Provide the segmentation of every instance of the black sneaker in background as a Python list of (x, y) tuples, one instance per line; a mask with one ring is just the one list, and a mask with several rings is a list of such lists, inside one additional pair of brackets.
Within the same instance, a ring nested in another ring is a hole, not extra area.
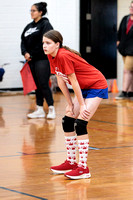
[(119, 95), (115, 97), (116, 100), (123, 99), (127, 99), (128, 98), (127, 93), (127, 92), (122, 91)]
[(129, 99), (133, 99), (133, 92), (128, 92), (127, 95)]

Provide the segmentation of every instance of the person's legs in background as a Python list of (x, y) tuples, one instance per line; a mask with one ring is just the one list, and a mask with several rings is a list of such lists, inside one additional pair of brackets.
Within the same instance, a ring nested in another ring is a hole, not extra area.
[[(45, 99), (48, 105), (49, 110), (48, 111), (47, 118), (50, 119), (54, 119), (56, 115), (55, 114), (55, 109), (53, 105), (53, 103), (54, 103), (52, 94), (51, 90), (49, 86), (50, 71), (50, 67), (49, 62), (48, 60), (40, 60), (35, 62), (35, 71), (37, 78), (37, 79), (41, 93), (41, 94), (43, 98), (44, 99)], [(37, 98), (37, 104), (38, 102), (39, 100), (40, 102), (40, 98)], [(39, 97), (39, 94), (38, 95)]]
[(34, 112), (27, 115), (28, 118), (43, 118), (45, 117), (45, 113), (43, 109), (43, 97), (39, 84), (37, 76), (35, 70), (35, 63), (34, 61), (30, 61), (29, 64), (34, 80), (36, 84), (37, 88), (35, 91), (36, 99), (36, 103), (37, 107), (35, 111)]
[(121, 93), (116, 97), (114, 98), (117, 99), (125, 99), (133, 97), (133, 85), (132, 87), (133, 83), (133, 56), (125, 56), (127, 57), (123, 57), (124, 64), (123, 79), (123, 88)]
[(132, 77), (131, 78), (131, 82), (127, 92), (128, 92), (127, 95), (129, 99), (133, 99), (133, 71), (130, 72)]

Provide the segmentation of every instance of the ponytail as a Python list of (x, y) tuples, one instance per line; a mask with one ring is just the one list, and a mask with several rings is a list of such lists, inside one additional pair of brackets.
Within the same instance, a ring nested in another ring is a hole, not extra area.
[(75, 54), (76, 54), (81, 57), (81, 54), (77, 51), (70, 48), (66, 46), (62, 46), (61, 48), (63, 48)]

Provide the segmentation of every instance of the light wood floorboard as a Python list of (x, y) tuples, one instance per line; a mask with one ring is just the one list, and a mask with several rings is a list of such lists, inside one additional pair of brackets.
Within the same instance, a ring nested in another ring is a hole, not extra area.
[[(54, 96), (54, 97), (57, 116), (55, 120), (39, 119), (27, 119), (26, 115), (34, 110), (35, 106), (35, 99), (34, 95), (26, 96), (21, 95), (13, 96), (0, 96), (0, 200), (36, 200), (34, 199), (62, 200), (133, 200), (133, 100), (114, 100), (115, 94), (109, 94), (109, 100), (103, 100), (96, 113), (88, 124), (88, 130), (90, 141), (90, 147), (88, 159), (88, 165), (93, 178), (81, 180), (69, 180), (62, 175), (53, 175), (49, 169), (51, 165), (59, 164), (65, 160), (66, 156), (64, 137), (61, 124), (61, 120), (65, 112), (65, 97), (58, 91)], [(44, 102), (44, 108), (47, 113), (47, 106)]]

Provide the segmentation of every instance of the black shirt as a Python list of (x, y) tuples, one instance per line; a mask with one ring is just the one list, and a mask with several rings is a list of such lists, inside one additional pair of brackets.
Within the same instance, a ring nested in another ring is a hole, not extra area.
[(21, 36), (21, 51), (22, 55), (25, 55), (25, 53), (29, 53), (31, 56), (32, 60), (38, 60), (47, 59), (47, 57), (44, 53), (43, 48), (42, 37), (43, 39), (43, 34), (52, 29), (54, 29), (47, 18), (41, 18), (37, 23), (34, 21), (27, 25), (23, 31), (22, 35)]
[(128, 33), (127, 35), (126, 33), (128, 21), (130, 17), (130, 15), (128, 15), (124, 17), (121, 22), (120, 25), (118, 32), (117, 38), (118, 36), (117, 40), (121, 42), (120, 43), (118, 46), (118, 49), (120, 53), (124, 56), (133, 56), (133, 25), (131, 28)]

